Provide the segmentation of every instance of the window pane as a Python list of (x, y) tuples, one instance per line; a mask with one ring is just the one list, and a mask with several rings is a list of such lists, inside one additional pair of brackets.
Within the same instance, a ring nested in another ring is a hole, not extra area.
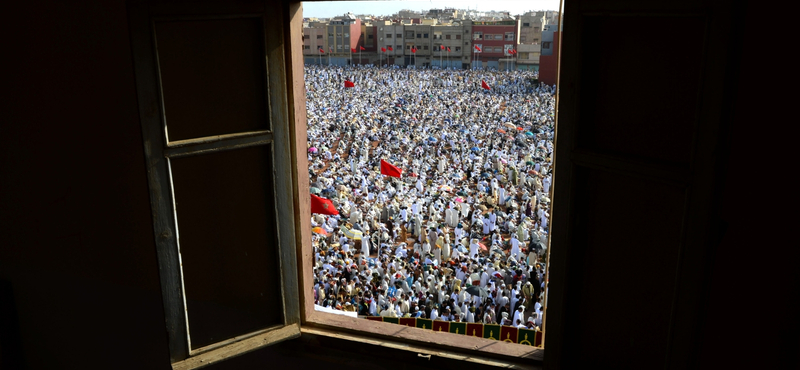
[(197, 348), (256, 330), (283, 323), (274, 198), (272, 185), (271, 146), (256, 147), (174, 159), (171, 163), (185, 288), (192, 348)]
[(266, 89), (263, 29), (261, 19), (232, 19), (228, 20), (213, 20), (157, 22), (155, 27), (166, 120), (170, 141), (257, 130), (268, 130), (269, 126), (265, 94)]

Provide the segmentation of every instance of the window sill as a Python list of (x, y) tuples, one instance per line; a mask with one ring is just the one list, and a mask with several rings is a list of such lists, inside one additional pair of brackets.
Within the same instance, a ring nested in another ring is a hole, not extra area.
[(238, 356), (282, 341), (299, 337), (302, 333), (298, 324), (291, 324), (293, 325), (278, 326), (225, 341), (220, 344), (214, 345), (213, 348), (206, 347), (195, 351), (197, 354), (178, 362), (172, 364), (172, 370), (186, 370), (197, 369), (208, 366), (226, 359)]
[(486, 366), (502, 368), (529, 369), (541, 369), (544, 353), (543, 349), (448, 333), (441, 333), (389, 323), (378, 322), (319, 312), (314, 312), (301, 327), (301, 335), (317, 335), (418, 353), (422, 356), (436, 356), (449, 359), (467, 361)]

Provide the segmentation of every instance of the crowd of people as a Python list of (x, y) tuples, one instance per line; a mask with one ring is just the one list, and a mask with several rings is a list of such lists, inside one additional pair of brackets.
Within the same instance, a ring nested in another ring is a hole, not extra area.
[[(555, 106), (554, 86), (540, 85), (534, 71), (495, 71), (477, 70), (382, 68), (371, 66), (307, 66), (305, 70), (307, 105), (309, 174), (312, 193), (332, 201), (338, 215), (312, 214), (314, 255), (314, 297), (317, 305), (367, 316), (411, 317), (464, 322), (477, 322), (541, 329), (546, 291), (545, 270), (551, 185)], [(399, 177), (381, 175), (381, 159), (403, 171)]]

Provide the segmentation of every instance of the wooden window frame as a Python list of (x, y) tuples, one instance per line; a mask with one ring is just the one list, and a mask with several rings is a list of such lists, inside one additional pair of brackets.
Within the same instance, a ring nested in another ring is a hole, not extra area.
[[(285, 340), (300, 336), (300, 316), (295, 231), (293, 222), (282, 222), (281, 214), (295, 214), (294, 204), (290, 201), (295, 185), (289, 176), (274, 176), (276, 211), (277, 265), (280, 269), (283, 323), (240, 335), (198, 348), (191, 348), (191, 342), (179, 245), (170, 160), (174, 158), (266, 145), (271, 147), (275, 174), (291, 172), (293, 157), (289, 139), (291, 127), (288, 115), (288, 92), (285, 69), (284, 27), (282, 22), (268, 22), (266, 3), (250, 3), (246, 6), (233, 6), (220, 2), (191, 8), (180, 4), (158, 4), (132, 0), (128, 4), (128, 17), (141, 124), (147, 167), (157, 258), (159, 266), (171, 366), (174, 370), (196, 369)], [(155, 22), (166, 20), (208, 20), (262, 18), (265, 45), (264, 49), (266, 93), (271, 126), (269, 130), (233, 133), (175, 141), (170, 141), (167, 135), (162, 89), (155, 40)], [(298, 38), (297, 57), (302, 58), (302, 40)]]
[(297, 243), (298, 275), (300, 290), (301, 332), (313, 335), (319, 335), (417, 352), (421, 354), (440, 356), (502, 367), (538, 368), (542, 364), (544, 349), (448, 333), (439, 333), (427, 330), (315, 311), (314, 307), (312, 266), (314, 261), (313, 249), (310, 238), (304, 236), (311, 235), (310, 190), (308, 174), (308, 160), (305, 151), (307, 147), (306, 109), (304, 75), (304, 60), (301, 52), (302, 43), (297, 40), (297, 35), (302, 34), (302, 2), (290, 0), (289, 11), (289, 31), (286, 39), (289, 45), (286, 49), (286, 72), (290, 83), (289, 102), (290, 119), (295, 123), (291, 133), (294, 151), (292, 181), (296, 185), (294, 199), (296, 239)]

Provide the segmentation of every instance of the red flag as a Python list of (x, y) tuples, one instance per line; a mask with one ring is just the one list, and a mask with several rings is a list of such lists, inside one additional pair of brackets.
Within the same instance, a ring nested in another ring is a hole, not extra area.
[(360, 50), (363, 51), (366, 49), (362, 46), (360, 46)]
[(311, 202), (310, 200), (311, 208), (311, 213), (325, 214), (330, 215), (337, 215), (340, 213), (335, 208), (331, 200), (324, 198), (311, 194)]
[(482, 52), (481, 48), (479, 48), (476, 44), (475, 48), (477, 51)]
[(333, 51), (332, 46), (329, 46), (329, 52), (332, 53)]
[(355, 48), (351, 48), (351, 51), (355, 53), (356, 51), (356, 49)]
[(344, 83), (344, 87), (347, 88), (351, 88), (355, 86), (354, 83), (348, 80), (347, 79)]
[(402, 170), (395, 166), (389, 163), (382, 159), (380, 163), (381, 173), (383, 175), (400, 178), (401, 176)]
[(321, 48), (319, 48), (319, 52), (322, 53), (324, 53), (324, 50)]
[(445, 46), (444, 45), (440, 45), (440, 50), (444, 50), (445, 48)]
[(388, 46), (388, 50), (390, 51), (394, 51), (393, 50), (392, 46)]
[(414, 53), (418, 50), (415, 48), (413, 48), (411, 49), (412, 53)]
[(386, 52), (388, 50), (385, 48), (381, 48), (382, 53), (383, 52)]
[(487, 90), (491, 90), (491, 89), (487, 83), (486, 83), (483, 79), (481, 83), (483, 88)]
[(447, 46), (447, 51), (449, 52), (452, 50), (448, 47)]

